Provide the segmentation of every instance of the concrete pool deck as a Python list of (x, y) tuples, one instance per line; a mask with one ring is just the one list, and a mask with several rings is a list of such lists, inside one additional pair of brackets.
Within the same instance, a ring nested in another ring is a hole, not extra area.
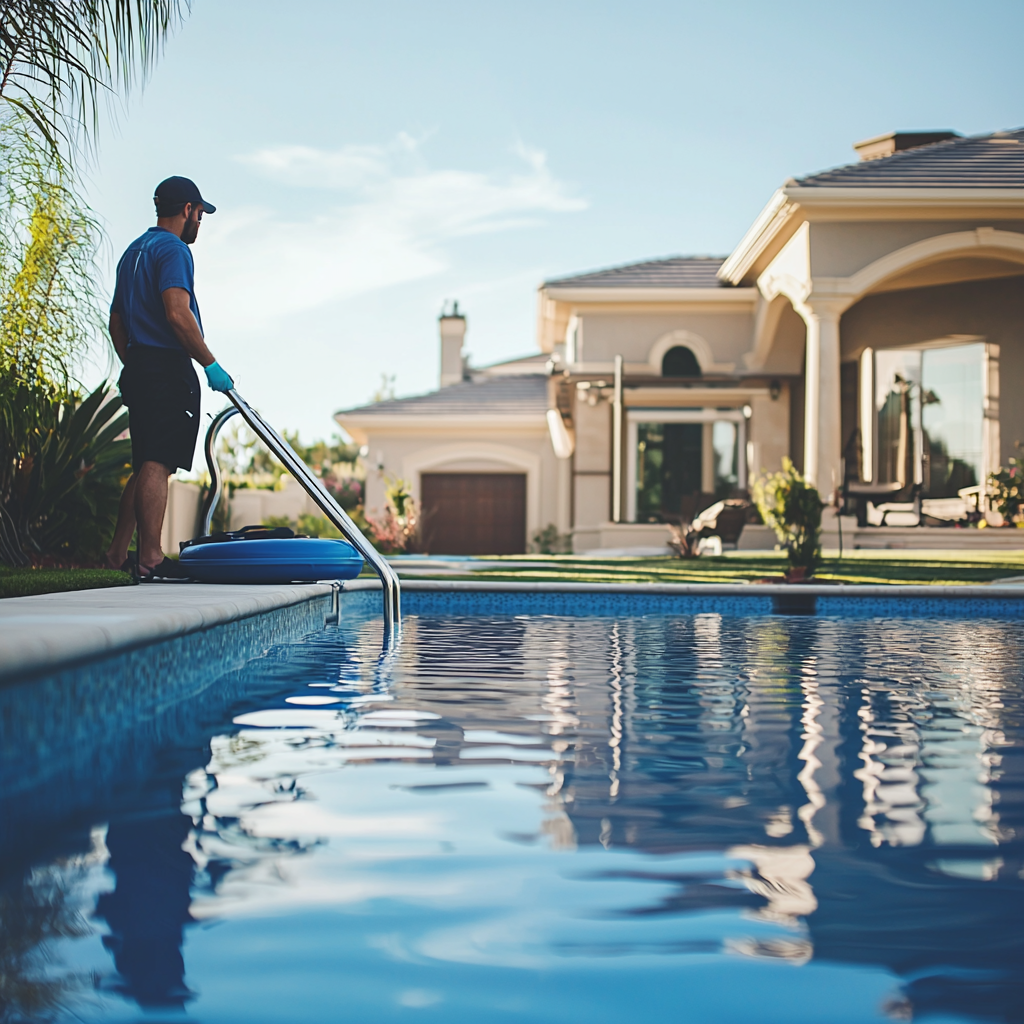
[[(222, 585), (183, 583), (93, 590), (0, 599), (0, 681), (50, 671), (283, 609), (332, 595), (331, 583), (279, 585)], [(788, 601), (818, 598), (852, 598), (919, 601), (938, 599), (1009, 599), (1018, 603), (1024, 596), (1024, 576), (1010, 582), (979, 585), (955, 585), (769, 584), (526, 582), (475, 580), (404, 580), (404, 593), (472, 594), (557, 593), (725, 598), (769, 598)], [(378, 580), (360, 579), (343, 584), (342, 592), (380, 591)]]

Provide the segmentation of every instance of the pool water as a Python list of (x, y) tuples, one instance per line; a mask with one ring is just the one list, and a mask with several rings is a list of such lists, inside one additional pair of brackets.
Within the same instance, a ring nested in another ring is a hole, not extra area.
[[(0, 694), (4, 762), (0, 974), (0, 1020), (271, 1022), (719, 1022), (1020, 1021), (1024, 1016), (1024, 622), (700, 615), (667, 617), (409, 615), (398, 651), (381, 659), (379, 621), (357, 617), (179, 684), (134, 723), (99, 675), (18, 685)], [(79, 709), (43, 741), (32, 724), (60, 701)]]

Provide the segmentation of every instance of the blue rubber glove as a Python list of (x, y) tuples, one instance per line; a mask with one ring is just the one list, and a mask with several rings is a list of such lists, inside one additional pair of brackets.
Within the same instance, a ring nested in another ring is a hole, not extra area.
[(233, 379), (216, 361), (204, 368), (209, 386), (212, 390), (220, 392), (226, 392), (234, 388)]

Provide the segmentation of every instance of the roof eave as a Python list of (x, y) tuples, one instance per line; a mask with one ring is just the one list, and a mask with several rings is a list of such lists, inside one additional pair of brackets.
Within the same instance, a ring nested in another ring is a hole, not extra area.
[(367, 415), (352, 414), (341, 411), (334, 415), (334, 420), (351, 432), (355, 429), (365, 431), (374, 428), (414, 427), (440, 429), (456, 428), (489, 429), (536, 428), (546, 430), (546, 410), (529, 413), (508, 413), (478, 412), (453, 414), (423, 413), (395, 413)]
[(756, 299), (756, 288), (730, 288), (718, 286), (709, 288), (635, 287), (571, 287), (545, 286), (543, 290), (544, 296), (553, 301), (577, 305), (621, 303), (753, 303)]
[(911, 210), (933, 209), (947, 212), (958, 209), (968, 215), (1001, 206), (1014, 215), (1024, 211), (1024, 188), (957, 187), (953, 188), (932, 187), (810, 186), (794, 183), (778, 189), (717, 273), (721, 280), (737, 285), (744, 280), (773, 243), (785, 240), (802, 221), (829, 210), (876, 208), (889, 211), (900, 208)]
[(793, 219), (798, 209), (785, 188), (780, 188), (773, 195), (718, 272), (719, 279), (733, 285), (739, 285), (749, 273), (754, 264), (779, 234)]
[(958, 187), (829, 186), (825, 185), (809, 186), (794, 184), (780, 190), (793, 202), (803, 207), (881, 205), (919, 207), (923, 206), (976, 208), (980, 206), (1007, 205), (1017, 211), (1024, 206), (1024, 188)]

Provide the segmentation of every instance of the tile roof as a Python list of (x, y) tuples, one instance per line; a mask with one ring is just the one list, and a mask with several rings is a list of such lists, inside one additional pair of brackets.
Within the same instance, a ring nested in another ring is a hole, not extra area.
[(890, 156), (843, 166), (791, 181), (786, 184), (805, 187), (936, 188), (1024, 188), (1024, 128), (987, 135), (952, 139), (894, 153)]
[(724, 262), (724, 257), (674, 257), (624, 265), (573, 276), (549, 280), (544, 283), (544, 287), (645, 288), (713, 288), (724, 287), (715, 274)]
[(536, 374), (500, 376), (482, 379), (475, 382), (461, 382), (424, 395), (388, 400), (338, 412), (338, 416), (378, 417), (400, 415), (416, 416), (485, 415), (493, 416), (514, 415), (537, 415), (543, 418), (548, 407), (547, 377)]

